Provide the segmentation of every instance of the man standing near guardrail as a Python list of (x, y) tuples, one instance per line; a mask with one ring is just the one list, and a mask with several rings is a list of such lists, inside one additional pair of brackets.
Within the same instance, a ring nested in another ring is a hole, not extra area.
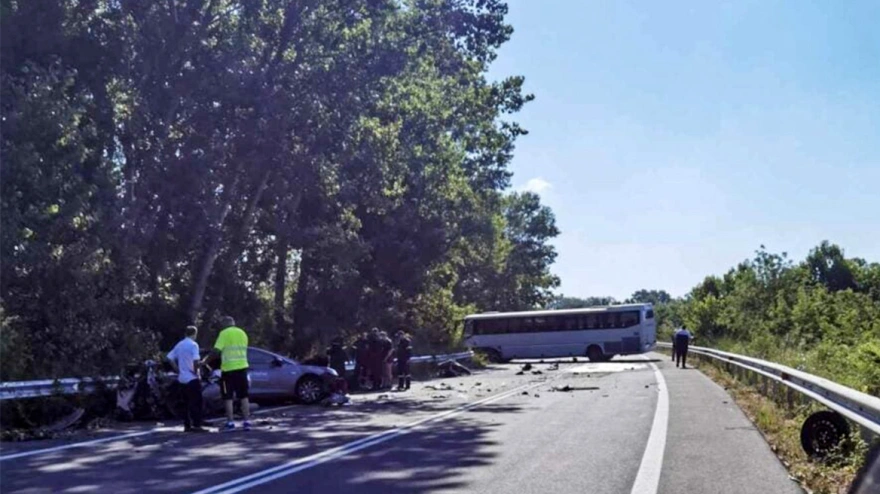
[(686, 361), (688, 350), (689, 342), (694, 338), (692, 333), (683, 325), (682, 327), (675, 332), (674, 341), (674, 351), (676, 358), (676, 367), (686, 368)]
[(202, 391), (201, 382), (198, 374), (200, 362), (199, 345), (195, 340), (198, 332), (196, 326), (187, 326), (185, 330), (185, 337), (167, 354), (167, 358), (178, 374), (178, 382), (182, 385), (185, 405), (184, 418), (184, 432), (208, 432), (203, 428), (202, 415)]
[(233, 419), (234, 403), (232, 399), (236, 398), (240, 400), (243, 419), (243, 430), (250, 430), (251, 426), (249, 419), (249, 392), (247, 351), (248, 347), (248, 337), (244, 330), (236, 326), (233, 317), (225, 316), (222, 321), (223, 328), (220, 332), (214, 346), (214, 355), (219, 354), (221, 359), (221, 393), (224, 400), (227, 422), (224, 429), (231, 432), (236, 428)]

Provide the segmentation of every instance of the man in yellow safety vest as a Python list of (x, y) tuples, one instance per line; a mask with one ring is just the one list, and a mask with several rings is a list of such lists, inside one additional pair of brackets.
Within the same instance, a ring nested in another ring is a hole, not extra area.
[(227, 421), (224, 430), (231, 431), (235, 429), (233, 418), (234, 399), (240, 400), (243, 419), (243, 430), (250, 430), (251, 426), (249, 419), (249, 389), (247, 352), (248, 348), (248, 337), (244, 330), (236, 326), (233, 317), (226, 316), (222, 320), (223, 328), (220, 332), (213, 349), (213, 354), (221, 358), (221, 391), (224, 401)]

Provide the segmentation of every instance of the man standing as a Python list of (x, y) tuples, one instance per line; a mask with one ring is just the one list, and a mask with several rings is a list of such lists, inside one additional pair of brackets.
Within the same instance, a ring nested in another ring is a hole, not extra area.
[(196, 326), (187, 326), (185, 330), (185, 337), (167, 354), (167, 358), (178, 373), (178, 381), (182, 386), (185, 405), (184, 420), (184, 432), (208, 432), (203, 428), (202, 415), (202, 389), (198, 371), (200, 363), (199, 347), (196, 341), (197, 331)]
[(219, 355), (221, 359), (221, 392), (224, 400), (227, 422), (225, 426), (226, 432), (236, 429), (233, 419), (234, 399), (240, 400), (243, 419), (243, 430), (250, 430), (251, 426), (249, 419), (249, 399), (248, 362), (247, 358), (248, 340), (247, 334), (240, 328), (236, 326), (233, 317), (225, 316), (222, 321), (223, 328), (220, 332), (214, 346), (214, 355)]
[(410, 359), (412, 355), (411, 343), (409, 338), (402, 330), (397, 333), (398, 340), (397, 353), (398, 391), (409, 390), (411, 385), (410, 366)]
[(676, 368), (680, 365), (682, 369), (686, 368), (686, 361), (689, 343), (694, 337), (692, 333), (683, 325), (680, 329), (675, 332), (675, 341), (674, 343), (676, 359)]
[(355, 343), (355, 353), (354, 357), (355, 361), (355, 373), (357, 380), (357, 387), (362, 390), (366, 388), (366, 384), (368, 376), (370, 351), (368, 335), (365, 331)]
[(394, 342), (391, 340), (386, 332), (381, 332), (382, 365), (381, 369), (382, 375), (381, 380), (382, 382), (381, 389), (391, 389), (392, 385), (393, 375), (394, 349)]

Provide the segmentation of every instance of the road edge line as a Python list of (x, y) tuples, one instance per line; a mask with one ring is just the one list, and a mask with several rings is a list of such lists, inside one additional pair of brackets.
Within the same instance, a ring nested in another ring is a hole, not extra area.
[(669, 398), (667, 384), (660, 369), (652, 362), (648, 362), (654, 373), (658, 391), (658, 397), (650, 433), (632, 489), (630, 494), (656, 494), (658, 490), (664, 456), (668, 430), (669, 410)]

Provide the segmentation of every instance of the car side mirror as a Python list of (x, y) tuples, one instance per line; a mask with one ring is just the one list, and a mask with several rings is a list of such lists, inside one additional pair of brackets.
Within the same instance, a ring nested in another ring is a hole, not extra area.
[(272, 366), (275, 367), (280, 367), (284, 365), (284, 363), (282, 359), (276, 357), (272, 362)]

